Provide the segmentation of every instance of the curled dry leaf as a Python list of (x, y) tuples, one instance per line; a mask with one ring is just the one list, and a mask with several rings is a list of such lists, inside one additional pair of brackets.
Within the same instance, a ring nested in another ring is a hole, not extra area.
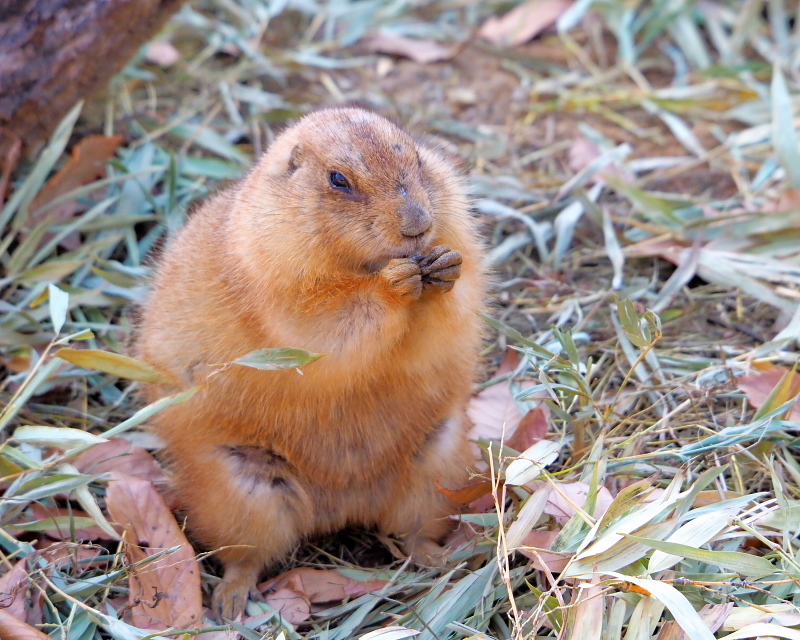
[(405, 57), (410, 59), (417, 63), (424, 64), (451, 59), (455, 54), (455, 48), (446, 46), (434, 41), (417, 39), (383, 33), (379, 33), (366, 41), (367, 48), (372, 52)]
[(5, 609), (0, 609), (0, 637), (3, 640), (51, 640), (51, 638), (33, 627), (14, 616)]
[(165, 555), (132, 571), (130, 579), (130, 598), (132, 623), (139, 628), (160, 630), (170, 627), (184, 628), (193, 626), (202, 619), (202, 598), (200, 582), (200, 568), (192, 548), (164, 501), (151, 483), (113, 470), (107, 494), (106, 503), (110, 515), (124, 530), (123, 539), (127, 542), (126, 553), (131, 563), (138, 562), (167, 549), (178, 547), (177, 551)]
[(492, 491), (492, 482), (489, 480), (480, 480), (471, 483), (458, 490), (451, 490), (441, 485), (437, 479), (436, 483), (438, 491), (458, 504), (463, 505), (469, 504), (488, 494)]
[(501, 17), (492, 16), (484, 24), (479, 31), (479, 35), (499, 47), (510, 46), (517, 46), (528, 42), (548, 28), (552, 27), (557, 21), (572, 5), (572, 0), (530, 0), (513, 9)]
[[(769, 363), (757, 363), (752, 373), (739, 377), (737, 381), (740, 389), (745, 392), (750, 403), (757, 409), (761, 408), (786, 374), (790, 373), (790, 369)], [(792, 373), (792, 378), (787, 386), (786, 393), (786, 400), (797, 396), (800, 392), (800, 375)], [(800, 421), (800, 406), (796, 402), (789, 415), (789, 420)]]
[(160, 466), (153, 456), (147, 451), (134, 445), (129, 441), (123, 438), (113, 438), (106, 442), (98, 444), (78, 455), (73, 461), (73, 465), (82, 473), (88, 473), (95, 474), (116, 471), (135, 477), (157, 483), (165, 482), (165, 477)]

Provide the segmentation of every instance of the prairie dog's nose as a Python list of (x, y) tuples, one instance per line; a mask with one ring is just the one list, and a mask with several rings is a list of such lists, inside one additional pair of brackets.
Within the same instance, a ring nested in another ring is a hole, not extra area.
[(433, 218), (428, 210), (418, 203), (413, 202), (406, 202), (400, 209), (401, 222), (400, 227), (403, 236), (411, 238), (419, 236), (428, 231), (432, 227)]

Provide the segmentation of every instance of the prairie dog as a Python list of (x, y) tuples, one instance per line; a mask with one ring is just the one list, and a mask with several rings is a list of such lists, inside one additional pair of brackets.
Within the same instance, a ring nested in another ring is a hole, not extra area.
[[(231, 618), (241, 612), (264, 567), (284, 558), (303, 538), (357, 523), (402, 537), (407, 553), (419, 560), (434, 555), (457, 507), (437, 490), (436, 482), (454, 489), (464, 484), (470, 459), (465, 411), (476, 372), (485, 292), (484, 254), (459, 174), (440, 154), (416, 142), (402, 129), (376, 114), (352, 107), (317, 111), (281, 133), (244, 180), (207, 201), (166, 247), (144, 306), (136, 355), (164, 373), (170, 383), (147, 385), (149, 400), (198, 383), (201, 389), (192, 399), (158, 414), (153, 425), (164, 439), (176, 494), (194, 538), (217, 553), (224, 566), (224, 579), (214, 591), (213, 606), (218, 615)], [(327, 355), (298, 370), (263, 371), (239, 365), (222, 366), (256, 349), (291, 346)]]

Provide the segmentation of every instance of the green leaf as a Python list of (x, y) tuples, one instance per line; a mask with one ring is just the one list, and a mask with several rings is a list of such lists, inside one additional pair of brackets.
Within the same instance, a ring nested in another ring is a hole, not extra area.
[(295, 368), (308, 364), (317, 360), (326, 354), (318, 354), (295, 348), (272, 348), (257, 350), (235, 360), (234, 363), (262, 370), (277, 370)]
[(773, 70), (771, 88), (773, 143), (779, 161), (786, 173), (787, 180), (792, 187), (800, 189), (800, 154), (798, 150), (798, 137), (794, 122), (792, 99), (788, 90), (783, 73), (777, 64)]
[(378, 630), (372, 631), (360, 637), (359, 640), (401, 640), (418, 635), (421, 631), (414, 630), (399, 626), (390, 626)]
[(61, 348), (54, 355), (77, 366), (93, 369), (128, 379), (146, 382), (163, 382), (163, 377), (156, 369), (145, 363), (130, 357), (105, 351), (93, 349), (83, 349)]
[(726, 551), (711, 551), (696, 548), (682, 544), (623, 534), (624, 536), (663, 552), (711, 564), (731, 570), (748, 577), (762, 577), (774, 573), (776, 569), (766, 558), (740, 552)]
[(39, 532), (52, 530), (54, 529), (65, 532), (69, 532), (73, 529), (83, 529), (95, 526), (96, 524), (92, 518), (75, 516), (58, 516), (54, 517), (33, 521), (6, 525), (5, 528), (11, 531), (26, 531)]
[(25, 443), (57, 447), (63, 449), (69, 449), (79, 446), (107, 442), (106, 438), (99, 437), (88, 432), (76, 428), (41, 426), (21, 426), (14, 432), (13, 437), (16, 441)]

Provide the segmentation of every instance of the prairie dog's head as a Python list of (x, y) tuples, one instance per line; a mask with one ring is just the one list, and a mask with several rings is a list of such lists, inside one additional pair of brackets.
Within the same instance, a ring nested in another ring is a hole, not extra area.
[(438, 226), (448, 224), (445, 219), (455, 206), (465, 207), (455, 171), (435, 153), (417, 144), (405, 131), (381, 116), (358, 108), (334, 108), (312, 113), (281, 134), (266, 153), (251, 177), (282, 217), (289, 216), (294, 230), (311, 238), (323, 239), (325, 250), (357, 267), (377, 270), (391, 259), (425, 253), (432, 245)]

